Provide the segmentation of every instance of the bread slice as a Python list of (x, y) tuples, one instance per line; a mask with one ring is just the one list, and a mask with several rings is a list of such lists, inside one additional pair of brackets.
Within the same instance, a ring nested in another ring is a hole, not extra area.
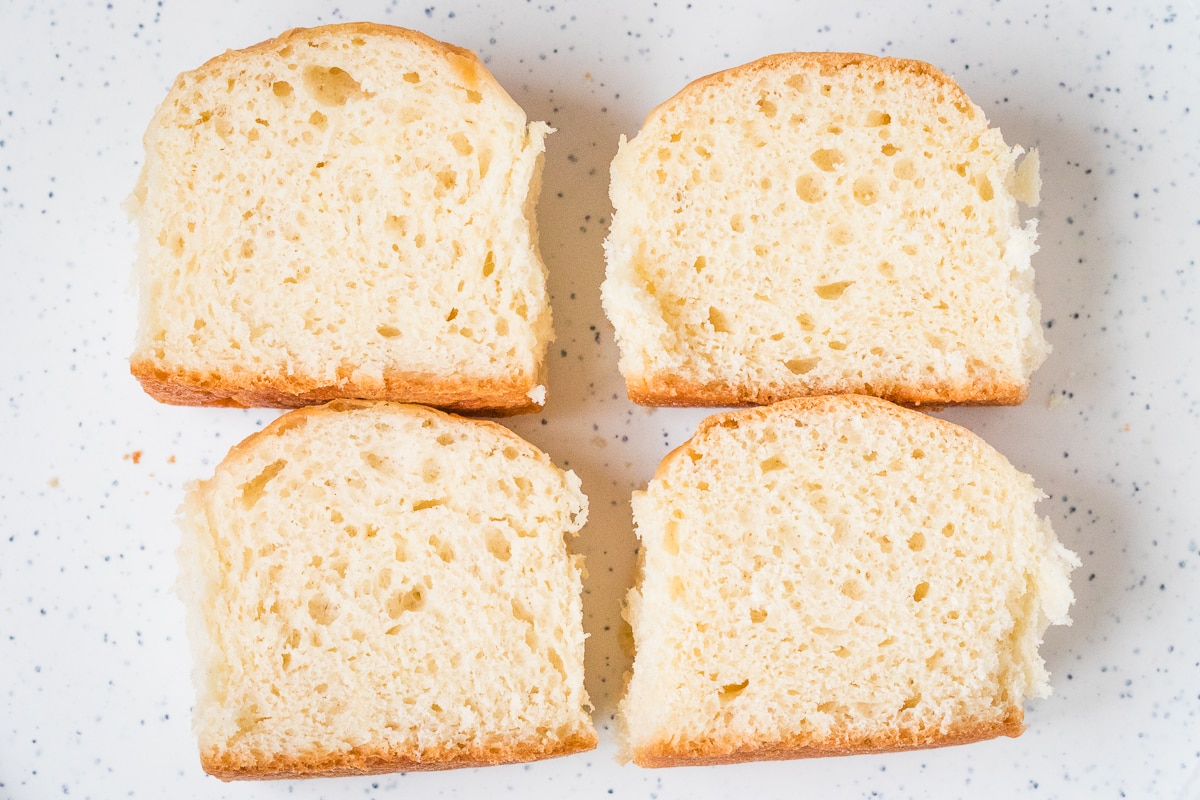
[(1035, 221), (1019, 222), (1017, 200), (1036, 204), (1039, 184), (1036, 158), (1021, 159), (951, 78), (925, 63), (855, 54), (795, 53), (768, 57), (694, 82), (651, 113), (636, 138), (622, 142), (611, 168), (611, 194), (615, 211), (606, 247), (608, 265), (602, 298), (621, 350), (621, 367), (631, 400), (650, 405), (750, 405), (815, 394), (864, 392), (908, 405), (1015, 404), (1025, 399), (1031, 374), (1047, 355), (1030, 261), (1035, 248)]
[(629, 593), (626, 611), (636, 646), (632, 674), (619, 708), (626, 756), (645, 767), (876, 752), (957, 744), (1023, 731), (1023, 699), (1049, 694), (1048, 675), (1037, 649), (1048, 624), (1067, 624), (1072, 595), (1067, 577), (1079, 560), (1057, 542), (1048, 521), (1034, 513), (1040, 494), (1031, 480), (975, 435), (949, 423), (863, 395), (794, 399), (773, 406), (718, 415), (704, 420), (694, 438), (665, 458), (645, 492), (634, 494), (633, 507), (642, 560), (639, 584)]
[(140, 230), (141, 323), (130, 369), (156, 399), (178, 404), (291, 407), (350, 397), (418, 402), (466, 412), (504, 414), (535, 410), (544, 404), (543, 357), (553, 334), (544, 267), (537, 252), (535, 216), (546, 125), (527, 117), (472, 53), (408, 30), (370, 23), (294, 30), (245, 50), (231, 51), (179, 76), (145, 132), (146, 160), (129, 206)]
[(196, 660), (194, 721), (203, 769), (223, 779), (329, 776), (484, 765), (546, 758), (591, 749), (596, 743), (583, 681), (584, 637), (581, 606), (581, 557), (569, 555), (563, 538), (582, 527), (588, 506), (575, 473), (560, 471), (535, 447), (495, 423), (464, 420), (420, 406), (336, 400), (328, 405), (290, 412), (231, 450), (210, 479), (191, 486), (182, 510), (181, 583)]

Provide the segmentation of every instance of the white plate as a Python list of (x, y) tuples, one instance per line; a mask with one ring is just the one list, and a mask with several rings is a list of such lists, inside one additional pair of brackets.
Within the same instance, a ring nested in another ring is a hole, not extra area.
[[(8, 6), (0, 32), (0, 269), (3, 273), (0, 516), (0, 797), (247, 796), (368, 797), (376, 795), (566, 797), (872, 796), (1200, 797), (1200, 519), (1195, 452), (1200, 447), (1196, 254), (1200, 251), (1197, 11), (1183, 3), (1122, 9), (1063, 2), (964, 4), (621, 2), (388, 3), (69, 3)], [(588, 685), (602, 742), (596, 752), (529, 766), (308, 782), (226, 785), (201, 774), (190, 729), (190, 662), (173, 587), (176, 531), (171, 520), (185, 481), (208, 475), (228, 448), (277, 412), (171, 408), (148, 400), (126, 371), (136, 318), (129, 277), (134, 235), (118, 206), (137, 177), (142, 130), (175, 74), (229, 47), (245, 46), (293, 26), (352, 19), (400, 24), (476, 50), (529, 114), (559, 129), (549, 140), (540, 220), (558, 333), (550, 358), (549, 404), (544, 414), (508, 423), (582, 477), (593, 514), (576, 547), (587, 555)], [(1037, 275), (1053, 356), (1036, 375), (1030, 400), (1021, 408), (961, 410), (947, 415), (977, 431), (1036, 479), (1050, 497), (1041, 508), (1084, 564), (1075, 574), (1074, 628), (1052, 630), (1042, 651), (1053, 674), (1054, 697), (1028, 704), (1025, 736), (936, 751), (708, 768), (649, 770), (616, 764), (611, 715), (627, 662), (618, 644), (619, 603), (631, 580), (634, 547), (627, 497), (648, 479), (661, 456), (688, 436), (704, 412), (640, 409), (625, 400), (610, 328), (600, 311), (601, 245), (609, 219), (607, 168), (620, 134), (634, 134), (646, 112), (694, 78), (773, 52), (828, 48), (925, 59), (953, 74), (1011, 141), (1040, 148), (1044, 182)]]

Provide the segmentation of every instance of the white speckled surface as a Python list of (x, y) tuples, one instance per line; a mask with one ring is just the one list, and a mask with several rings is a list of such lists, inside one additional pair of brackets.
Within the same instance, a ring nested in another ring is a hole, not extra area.
[[(1200, 446), (1196, 258), (1200, 248), (1200, 94), (1200, 11), (1189, 3), (1109, 6), (1062, 2), (868, 3), (555, 2), (189, 2), (5, 2), (0, 30), (0, 399), (0, 797), (658, 797), (1200, 797), (1200, 495), (1195, 453)], [(177, 536), (172, 520), (185, 481), (208, 475), (227, 449), (278, 412), (167, 408), (148, 399), (126, 371), (135, 323), (130, 277), (134, 233), (118, 206), (137, 177), (142, 129), (175, 74), (225, 49), (254, 43), (290, 27), (359, 18), (404, 25), (476, 50), (528, 113), (560, 129), (549, 141), (540, 219), (558, 330), (550, 361), (550, 400), (544, 414), (509, 423), (582, 477), (594, 513), (576, 547), (590, 559), (585, 601), (589, 680), (602, 742), (596, 752), (527, 767), (228, 786), (200, 773), (190, 726), (190, 660), (172, 587)], [(668, 449), (684, 441), (704, 412), (639, 409), (624, 400), (610, 328), (600, 312), (601, 244), (608, 223), (607, 168), (620, 133), (633, 134), (648, 111), (691, 79), (771, 52), (829, 48), (925, 59), (953, 74), (1010, 140), (1040, 148), (1044, 182), (1037, 280), (1054, 355), (1036, 375), (1030, 400), (1021, 408), (961, 410), (947, 415), (986, 437), (1051, 495), (1043, 506), (1064, 542), (1080, 554), (1073, 628), (1052, 630), (1044, 647), (1056, 694), (1028, 706), (1025, 736), (939, 751), (709, 768), (645, 770), (615, 763), (611, 714), (627, 661), (617, 642), (619, 603), (631, 579), (635, 544), (627, 502)]]

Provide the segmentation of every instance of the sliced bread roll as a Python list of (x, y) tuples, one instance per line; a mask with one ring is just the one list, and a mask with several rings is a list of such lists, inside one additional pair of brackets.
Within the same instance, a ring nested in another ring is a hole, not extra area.
[(145, 132), (146, 160), (129, 206), (140, 230), (139, 268), (141, 323), (130, 369), (158, 400), (181, 404), (291, 407), (350, 397), (419, 402), (467, 412), (503, 414), (535, 410), (544, 404), (543, 364), (552, 332), (544, 269), (536, 249), (535, 218), (546, 124), (526, 122), (526, 115), (472, 53), (407, 30), (368, 23), (295, 30), (244, 50), (230, 51), (178, 77)]
[(634, 494), (633, 507), (642, 560), (639, 584), (629, 593), (626, 614), (637, 647), (631, 675), (619, 709), (626, 756), (647, 767), (889, 751), (964, 743), (1023, 731), (1023, 699), (1049, 694), (1048, 674), (1037, 650), (1048, 624), (1069, 624), (1069, 572), (1079, 561), (1058, 543), (1048, 522), (1034, 512), (1041, 493), (997, 452), (967, 430), (872, 397), (836, 396), (803, 399), (707, 418), (693, 439), (665, 458), (645, 492)]
[(621, 143), (611, 168), (612, 226), (606, 243), (607, 273), (602, 297), (622, 354), (620, 365), (631, 399), (649, 405), (750, 405), (822, 393), (865, 393), (909, 405), (1016, 404), (1026, 397), (1030, 376), (1050, 350), (1042, 334), (1030, 260), (1035, 248), (1035, 221), (1020, 224), (1017, 200), (1036, 204), (1039, 184), (1035, 158), (1021, 158), (952, 80), (926, 63), (854, 54), (796, 53), (776, 55), (696, 81), (652, 112), (635, 138)]
[(580, 557), (569, 556), (563, 536), (580, 530), (588, 507), (575, 473), (560, 471), (535, 447), (495, 423), (466, 420), (414, 405), (336, 401), (288, 413), (232, 450), (210, 479), (191, 486), (182, 509), (181, 584), (196, 661), (194, 723), (204, 770), (223, 779), (328, 776), (483, 765), (539, 759), (591, 749), (596, 743), (584, 687)]

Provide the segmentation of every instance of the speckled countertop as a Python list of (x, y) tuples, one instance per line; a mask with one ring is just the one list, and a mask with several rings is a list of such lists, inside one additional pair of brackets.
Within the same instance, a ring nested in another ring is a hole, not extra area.
[[(0, 453), (0, 798), (497, 796), (536, 797), (1108, 797), (1200, 798), (1200, 393), (1196, 258), (1200, 250), (1200, 47), (1200, 10), (1186, 3), (1112, 6), (1058, 2), (922, 3), (497, 2), (189, 2), (4, 2), (0, 30)], [(529, 114), (559, 129), (549, 141), (540, 221), (557, 325), (545, 413), (508, 423), (582, 477), (594, 511), (576, 547), (588, 557), (585, 603), (588, 681), (602, 742), (593, 753), (527, 766), (353, 779), (226, 785), (201, 773), (190, 728), (190, 661), (173, 587), (177, 534), (172, 521), (185, 481), (208, 475), (229, 447), (278, 412), (182, 409), (158, 405), (143, 394), (126, 369), (136, 320), (130, 274), (135, 236), (119, 206), (137, 177), (141, 131), (175, 75), (225, 49), (260, 41), (289, 27), (354, 19), (400, 24), (476, 50)], [(611, 717), (627, 659), (618, 643), (619, 603), (631, 579), (635, 546), (627, 500), (668, 450), (686, 439), (705, 412), (640, 409), (624, 398), (611, 330), (600, 309), (601, 245), (610, 218), (606, 170), (621, 133), (633, 135), (645, 113), (691, 79), (768, 53), (790, 50), (852, 50), (925, 59), (953, 74), (1011, 141), (1040, 148), (1044, 182), (1037, 275), (1047, 334), (1055, 349), (1022, 408), (955, 411), (946, 415), (983, 435), (1047, 491), (1043, 511), (1084, 564), (1075, 574), (1074, 627), (1052, 629), (1043, 648), (1056, 693), (1028, 706), (1024, 736), (938, 751), (709, 768), (646, 770), (616, 764)]]

